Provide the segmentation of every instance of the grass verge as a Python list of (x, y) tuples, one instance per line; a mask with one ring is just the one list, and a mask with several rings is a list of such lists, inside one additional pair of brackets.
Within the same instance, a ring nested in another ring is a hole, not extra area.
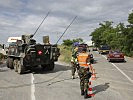
[(70, 63), (71, 59), (71, 51), (72, 47), (70, 47), (66, 46), (62, 45), (57, 46), (60, 48), (60, 52), (61, 54), (59, 58), (59, 61), (65, 62), (66, 63)]

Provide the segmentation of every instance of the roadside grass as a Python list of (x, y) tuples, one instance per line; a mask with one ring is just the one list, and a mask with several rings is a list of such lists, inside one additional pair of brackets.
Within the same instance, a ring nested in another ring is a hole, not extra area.
[(59, 62), (60, 61), (67, 63), (70, 63), (71, 59), (71, 55), (72, 55), (71, 51), (72, 47), (70, 47), (66, 46), (62, 45), (57, 46), (60, 48), (60, 52), (61, 54), (59, 58)]

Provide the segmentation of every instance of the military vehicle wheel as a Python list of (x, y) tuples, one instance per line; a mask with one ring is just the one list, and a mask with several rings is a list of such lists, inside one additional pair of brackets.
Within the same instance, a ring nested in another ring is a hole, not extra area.
[(44, 70), (47, 68), (46, 65), (41, 65), (43, 71)]
[(55, 66), (54, 62), (51, 62), (51, 64), (49, 64), (49, 68), (47, 68), (51, 71), (54, 70), (54, 66)]
[(13, 69), (14, 68), (13, 65), (13, 58), (7, 58), (7, 66), (8, 68)]
[(6, 64), (9, 69), (9, 58), (7, 58), (6, 63)]
[(20, 59), (17, 63), (18, 65), (17, 66), (18, 74), (23, 74), (24, 72), (24, 66), (22, 65)]
[(18, 60), (14, 60), (13, 63), (14, 69), (16, 73), (18, 71), (17, 66), (18, 68), (18, 62), (17, 64)]

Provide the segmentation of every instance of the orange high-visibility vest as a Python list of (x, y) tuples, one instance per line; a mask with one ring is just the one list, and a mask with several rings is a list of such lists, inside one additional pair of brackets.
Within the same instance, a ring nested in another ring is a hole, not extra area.
[(88, 64), (88, 59), (90, 59), (90, 57), (88, 53), (79, 53), (78, 57), (77, 57), (79, 65), (80, 66), (84, 67), (88, 67), (88, 65), (87, 62)]

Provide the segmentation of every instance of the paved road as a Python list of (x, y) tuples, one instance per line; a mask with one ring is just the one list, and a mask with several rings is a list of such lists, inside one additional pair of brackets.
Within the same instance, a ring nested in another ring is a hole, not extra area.
[[(5, 65), (5, 64), (0, 65), (0, 100), (84, 100), (84, 99), (80, 94), (79, 83), (79, 79), (77, 78), (73, 80), (71, 78), (71, 71), (69, 65), (60, 65), (60, 63), (56, 63), (55, 70), (52, 72), (43, 71), (39, 68), (34, 69), (32, 73), (28, 72), (23, 75), (19, 75), (12, 70), (8, 69)], [(96, 62), (93, 66), (96, 70), (97, 75), (96, 73), (97, 79), (94, 81), (92, 81), (93, 89), (94, 94), (95, 92), (95, 96), (93, 98), (89, 98), (89, 100), (133, 100), (133, 95), (132, 97), (133, 91), (133, 64), (133, 60), (129, 58), (126, 58), (127, 62), (125, 63), (108, 63), (104, 56), (99, 55), (97, 52), (93, 52)]]

